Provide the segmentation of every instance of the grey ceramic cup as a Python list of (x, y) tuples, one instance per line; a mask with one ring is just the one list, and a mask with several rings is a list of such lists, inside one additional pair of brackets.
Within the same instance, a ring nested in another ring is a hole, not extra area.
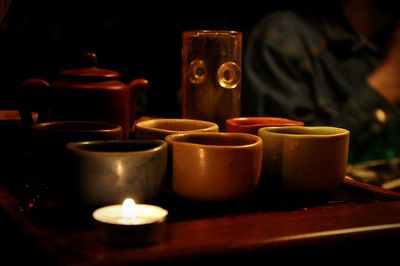
[(165, 179), (167, 163), (167, 142), (160, 140), (121, 140), (119, 141), (99, 141), (77, 142), (70, 143), (66, 146), (69, 157), (71, 173), (74, 179), (80, 200), (89, 205), (98, 206), (120, 203), (126, 198), (131, 197), (138, 203), (148, 203), (156, 200), (162, 194), (165, 184)]

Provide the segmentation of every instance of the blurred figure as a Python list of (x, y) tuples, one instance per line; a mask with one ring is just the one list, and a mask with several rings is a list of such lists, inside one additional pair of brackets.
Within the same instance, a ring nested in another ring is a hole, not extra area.
[(359, 0), (339, 0), (337, 1), (311, 1), (301, 9), (274, 12), (266, 16), (254, 29), (248, 40), (244, 57), (244, 78), (242, 108), (244, 116), (256, 115), (279, 116), (302, 121), (307, 125), (328, 125), (342, 127), (351, 130), (349, 163), (380, 159), (389, 159), (400, 155), (400, 64), (400, 29), (397, 18), (396, 10), (389, 1)]
[(9, 3), (10, 5), (11, 0), (0, 0), (0, 25), (8, 9)]

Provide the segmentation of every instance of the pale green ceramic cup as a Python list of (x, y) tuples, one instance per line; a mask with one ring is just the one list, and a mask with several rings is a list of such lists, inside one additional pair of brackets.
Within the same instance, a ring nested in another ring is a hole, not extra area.
[(333, 127), (313, 126), (291, 126), (287, 127), (266, 127), (259, 129), (258, 134), (263, 139), (263, 171), (262, 178), (266, 186), (270, 185), (279, 187), (285, 191), (306, 192), (327, 192), (335, 190), (341, 183), (345, 176), (347, 164), (349, 140), (350, 132), (345, 129)]

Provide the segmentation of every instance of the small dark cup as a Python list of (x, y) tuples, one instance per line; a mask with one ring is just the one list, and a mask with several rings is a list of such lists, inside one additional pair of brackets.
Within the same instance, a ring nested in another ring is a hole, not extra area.
[(33, 164), (34, 176), (42, 182), (48, 185), (57, 193), (60, 191), (69, 190), (72, 184), (69, 180), (70, 179), (67, 166), (67, 157), (65, 147), (68, 142), (99, 140), (118, 140), (122, 138), (122, 127), (118, 125), (100, 122), (88, 121), (53, 121), (34, 124), (30, 127), (29, 133), (30, 137), (31, 151), (33, 159)]
[[(12, 153), (17, 153), (21, 152), (25, 148), (24, 145), (26, 142), (23, 125), (21, 118), (19, 114), (18, 110), (0, 110), (0, 138), (1, 136), (0, 152), (8, 157)], [(36, 113), (32, 113), (32, 118), (35, 123), (39, 115)]]
[[(0, 110), (0, 168), (2, 172), (0, 179), (0, 181), (4, 181), (8, 179), (13, 181), (25, 173), (28, 150), (28, 141), (25, 128), (24, 127), (20, 116), (18, 110), (7, 109), (9, 110)], [(32, 119), (35, 123), (39, 115), (36, 113), (31, 113)]]

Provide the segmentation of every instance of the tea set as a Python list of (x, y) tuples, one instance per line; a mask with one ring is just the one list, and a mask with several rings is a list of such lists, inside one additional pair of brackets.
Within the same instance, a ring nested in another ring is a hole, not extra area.
[[(13, 153), (28, 153), (32, 169), (24, 186), (30, 189), (28, 203), (21, 208), (26, 212), (36, 206), (40, 198), (50, 196), (53, 205), (93, 209), (92, 216), (95, 221), (97, 239), (105, 244), (118, 245), (147, 245), (163, 242), (167, 237), (167, 209), (151, 204), (173, 200), (184, 201), (192, 206), (230, 203), (248, 199), (255, 195), (308, 195), (334, 192), (345, 178), (350, 134), (348, 130), (334, 127), (306, 126), (303, 122), (279, 117), (240, 117), (240, 77), (240, 65), (228, 60), (239, 60), (226, 57), (213, 63), (219, 65), (217, 92), (205, 93), (211, 89), (197, 79), (194, 84), (186, 83), (183, 93), (186, 98), (182, 104), (183, 116), (179, 118), (146, 118), (135, 121), (136, 101), (148, 86), (148, 80), (139, 78), (125, 84), (119, 81), (119, 73), (97, 67), (97, 56), (93, 53), (88, 53), (84, 55), (85, 64), (81, 68), (61, 71), (58, 80), (51, 83), (40, 79), (30, 79), (22, 82), (18, 89), (18, 110), (0, 110), (0, 131), (5, 142), (1, 157), (6, 157)], [(207, 73), (204, 68), (196, 70), (193, 74), (195, 78)], [(215, 39), (214, 32), (202, 32), (201, 36)], [(184, 71), (195, 71), (183, 66), (183, 80), (189, 75)], [(10, 160), (1, 160), (3, 168), (7, 168)], [(20, 164), (19, 159), (13, 160), (11, 165)], [(223, 36), (231, 37), (231, 33), (224, 32)], [(214, 97), (211, 106), (206, 102)], [(230, 80), (238, 83), (229, 85)], [(186, 48), (186, 56), (191, 55)]]
[(348, 148), (349, 132), (343, 128), (305, 126), (303, 122), (277, 117), (227, 117), (221, 127), (221, 117), (216, 121), (207, 121), (194, 117), (149, 119), (135, 123), (136, 101), (149, 85), (146, 79), (134, 79), (126, 85), (119, 80), (119, 73), (96, 67), (97, 59), (95, 53), (88, 53), (84, 55), (86, 64), (80, 68), (61, 71), (58, 80), (51, 83), (40, 79), (25, 80), (18, 89), (19, 109), (0, 112), (0, 126), (8, 128), (2, 130), (16, 136), (15, 131), (27, 133), (36, 176), (57, 189), (73, 192), (84, 203), (97, 206), (116, 203), (129, 196), (133, 197), (140, 203), (150, 202), (162, 196), (165, 190), (171, 190), (179, 198), (201, 202), (222, 202), (240, 199), (249, 196), (262, 186), (275, 186), (283, 191), (296, 192), (333, 191), (339, 186), (345, 175)]

